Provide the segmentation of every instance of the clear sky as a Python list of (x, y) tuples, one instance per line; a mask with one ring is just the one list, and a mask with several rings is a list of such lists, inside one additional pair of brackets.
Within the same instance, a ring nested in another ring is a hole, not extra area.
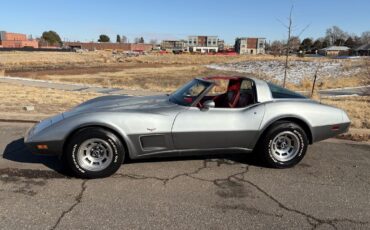
[(269, 40), (284, 39), (286, 35), (286, 31), (279, 21), (286, 22), (291, 5), (294, 4), (293, 18), (295, 26), (295, 34), (299, 33), (304, 27), (309, 26), (300, 37), (323, 37), (327, 28), (336, 25), (348, 32), (360, 35), (363, 31), (370, 30), (370, 0), (217, 0), (210, 1), (206, 0), (140, 0), (136, 1), (112, 0), (61, 0), (57, 1), (35, 0), (10, 0), (0, 2), (0, 30), (30, 34), (37, 38), (46, 30), (54, 30), (59, 33), (62, 39), (86, 41), (97, 40), (99, 34), (108, 34), (114, 42), (117, 34), (125, 35), (132, 41), (134, 37), (143, 36), (146, 41), (153, 39), (179, 39), (184, 38), (188, 35), (217, 35), (228, 43), (233, 43), (235, 38), (239, 36), (251, 36), (265, 37)]

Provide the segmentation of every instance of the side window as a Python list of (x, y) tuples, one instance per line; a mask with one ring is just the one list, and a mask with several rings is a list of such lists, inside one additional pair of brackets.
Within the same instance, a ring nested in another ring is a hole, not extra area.
[(207, 96), (215, 96), (217, 95), (226, 93), (228, 86), (229, 81), (227, 80), (215, 80), (215, 84), (216, 83), (212, 89), (207, 93)]
[(306, 97), (302, 95), (289, 90), (276, 85), (271, 83), (268, 83), (269, 87), (271, 91), (273, 99), (274, 98), (306, 98)]
[(241, 86), (241, 88), (239, 89), (244, 90), (252, 90), (253, 88), (253, 82), (249, 80), (243, 80)]

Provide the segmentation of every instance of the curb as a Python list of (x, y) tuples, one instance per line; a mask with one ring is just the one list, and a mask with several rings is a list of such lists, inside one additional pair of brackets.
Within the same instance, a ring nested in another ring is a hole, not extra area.
[(16, 123), (37, 123), (40, 121), (38, 120), (29, 120), (13, 119), (0, 119), (0, 122)]

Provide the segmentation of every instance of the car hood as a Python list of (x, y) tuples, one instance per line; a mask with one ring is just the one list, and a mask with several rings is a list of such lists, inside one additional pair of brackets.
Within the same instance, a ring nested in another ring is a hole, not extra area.
[(168, 111), (175, 110), (180, 107), (179, 105), (169, 102), (167, 95), (137, 97), (135, 97), (120, 95), (116, 95), (112, 96), (108, 96), (98, 97), (85, 102), (77, 106), (71, 110), (67, 112), (63, 113), (65, 117), (80, 113), (101, 112), (135, 112), (158, 113), (165, 113)]

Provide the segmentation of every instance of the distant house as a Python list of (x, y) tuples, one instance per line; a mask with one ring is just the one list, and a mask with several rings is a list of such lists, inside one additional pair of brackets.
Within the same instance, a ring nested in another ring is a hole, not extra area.
[(240, 54), (265, 54), (265, 38), (249, 38), (243, 37), (245, 38), (237, 38), (235, 44), (235, 51)]
[(214, 52), (218, 52), (219, 47), (218, 44), (218, 40), (219, 40), (217, 36), (189, 36), (188, 38), (187, 45), (188, 47), (187, 48), (189, 52), (196, 52), (205, 53)]
[(370, 44), (363, 44), (365, 45), (361, 45), (361, 46), (354, 49), (354, 54), (360, 56), (370, 56)]
[(223, 51), (225, 48), (225, 44), (224, 40), (219, 39), (217, 45), (218, 43), (218, 51)]
[(318, 53), (325, 56), (346, 56), (350, 55), (351, 49), (349, 47), (343, 46), (331, 46), (319, 50)]

